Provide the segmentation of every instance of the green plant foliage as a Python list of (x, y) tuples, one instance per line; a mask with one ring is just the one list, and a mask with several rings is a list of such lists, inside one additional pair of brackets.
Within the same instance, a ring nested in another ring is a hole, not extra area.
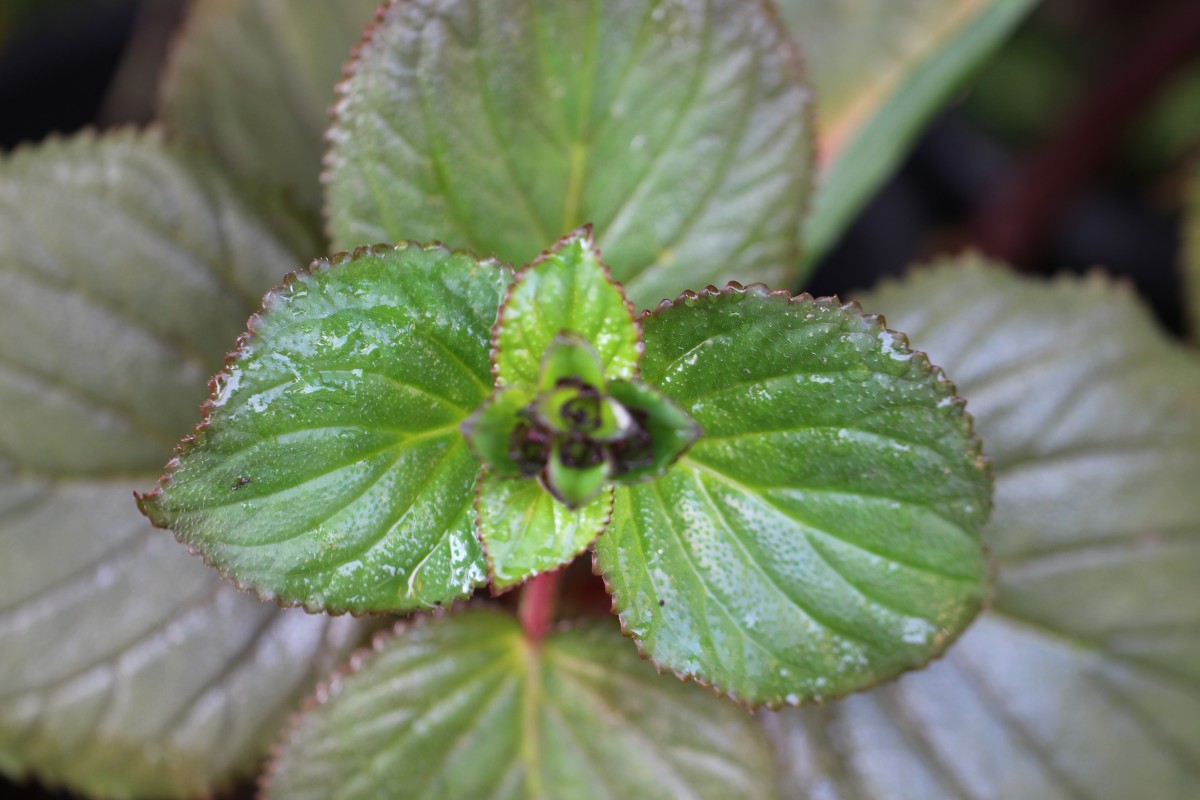
[(599, 358), (601, 373), (607, 380), (635, 378), (642, 348), (639, 328), (633, 320), (633, 311), (620, 286), (613, 284), (588, 231), (584, 229), (571, 234), (519, 274), (504, 302), (494, 336), (493, 370), (497, 387), (513, 385), (539, 386), (544, 358), (557, 337), (564, 331), (576, 335), (591, 347)]
[(606, 528), (612, 515), (613, 493), (611, 487), (597, 493), (581, 507), (572, 510), (552, 496), (536, 481), (498, 478), (485, 472), (479, 479), (477, 502), (477, 527), (485, 548), (491, 585), (496, 593), (512, 588), (540, 572), (556, 569), (582, 553)]
[(643, 348), (640, 330), (620, 286), (613, 283), (586, 228), (565, 238), (517, 275), (500, 309), (493, 333), (492, 363), (497, 392), (463, 424), (464, 435), (484, 464), (478, 491), (477, 530), (486, 550), (494, 590), (503, 590), (540, 571), (557, 568), (573, 559), (603, 532), (612, 516), (613, 498), (610, 481), (641, 480), (663, 472), (699, 435), (694, 423), (667, 398), (635, 380)]
[(203, 395), (203, 375), (211, 373), (260, 294), (297, 260), (219, 179), (149, 134), (122, 133), (51, 141), (0, 160), (0, 409), (0, 657), (0, 772), (16, 780), (31, 777), (80, 792), (120, 798), (207, 795), (251, 771), (297, 698), (358, 642), (364, 626), (352, 620), (331, 620), (276, 609), (239, 593), (165, 535), (152, 530), (131, 506), (131, 488), (154, 480), (174, 439), (187, 428)]
[(169, 528), (239, 585), (281, 602), (337, 612), (396, 611), (430, 607), (468, 595), (485, 577), (482, 553), (474, 532), (473, 487), (478, 466), (458, 427), (490, 392), (488, 346), (497, 308), (512, 277), (508, 268), (441, 248), (407, 244), (359, 250), (293, 275), (283, 288), (269, 294), (238, 350), (215, 380), (205, 419), (171, 465), (159, 488), (140, 502), (154, 523)]
[(997, 475), (995, 512), (986, 537), (1000, 569), (993, 607), (939, 662), (892, 685), (824, 709), (773, 719), (796, 796), (805, 796), (820, 786), (837, 795), (915, 798), (1007, 797), (1192, 798), (1200, 775), (1200, 517), (1195, 476), (1200, 473), (1200, 364), (1192, 353), (1167, 339), (1131, 294), (1099, 278), (1034, 281), (968, 260), (925, 270), (868, 298), (955, 375), (989, 444)]
[[(188, 19), (168, 66), (160, 100), (161, 116), (174, 135), (211, 153), (233, 173), (247, 178), (264, 191), (279, 191), (316, 220), (322, 202), (318, 181), (328, 115), (341, 69), (380, 2), (374, 0), (192, 0)], [(321, 251), (305, 253), (308, 258)]]
[(620, 3), (531, 0), (417, 0), (389, 5), (361, 49), (340, 92), (328, 161), (327, 200), (331, 236), (339, 247), (401, 238), (440, 239), (515, 263), (526, 263), (562, 232), (591, 221), (614, 272), (637, 304), (650, 305), (689, 286), (735, 277), (781, 283), (793, 276), (799, 260), (799, 232), (811, 175), (810, 100), (793, 53), (765, 5), (737, 0), (632, 0)]
[(723, 291), (687, 294), (643, 319), (646, 346), (642, 378), (675, 401), (704, 429), (704, 435), (665, 476), (647, 485), (618, 489), (613, 522), (596, 544), (596, 564), (608, 582), (625, 629), (658, 664), (749, 703), (781, 704), (844, 694), (920, 665), (945, 648), (976, 614), (987, 589), (986, 568), (978, 537), (988, 513), (990, 485), (978, 444), (951, 385), (901, 338), (851, 305), (733, 286)]
[(21, 467), (49, 474), (102, 476), (157, 470), (173, 442), (191, 424), (203, 378), (219, 361), (263, 289), (278, 280), (297, 260), (223, 183), (164, 145), (156, 135), (124, 132), (97, 139), (87, 135), (18, 151), (0, 163), (0, 359), (0, 451)]
[(966, 77), (999, 46), (1038, 0), (778, 0), (779, 12), (789, 32), (797, 40), (809, 66), (818, 101), (819, 164), (818, 187), (805, 232), (805, 258), (812, 264), (834, 244), (857, 212), (900, 161), (928, 118), (956, 91)]
[(769, 752), (749, 716), (689, 688), (658, 677), (608, 625), (561, 630), (536, 645), (526, 640), (515, 619), (495, 613), (473, 611), (400, 627), (393, 637), (377, 640), (374, 650), (356, 657), (349, 673), (336, 675), (289, 732), (265, 779), (264, 799), (411, 797), (416, 798), (681, 798), (773, 798)]

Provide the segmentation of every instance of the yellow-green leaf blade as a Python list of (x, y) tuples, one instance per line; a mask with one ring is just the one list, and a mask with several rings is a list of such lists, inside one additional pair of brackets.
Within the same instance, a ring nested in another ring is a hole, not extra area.
[(828, 250), (880, 183), (888, 178), (927, 119), (948, 99), (972, 70), (993, 53), (1037, 0), (779, 0), (780, 15), (807, 60), (818, 96), (819, 170), (813, 208), (806, 225), (805, 258), (812, 263)]

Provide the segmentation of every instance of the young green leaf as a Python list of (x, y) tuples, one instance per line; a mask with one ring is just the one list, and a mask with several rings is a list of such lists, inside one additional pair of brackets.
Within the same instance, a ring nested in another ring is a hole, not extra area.
[[(938, 266), (872, 294), (869, 300), (954, 373), (970, 399), (979, 429), (987, 438), (997, 473), (995, 512), (986, 537), (1000, 565), (993, 608), (936, 664), (899, 682), (813, 713), (781, 715), (772, 721), (796, 797), (823, 790), (902, 798), (1014, 797), (1191, 798), (1200, 775), (1200, 526), (1195, 476), (1200, 473), (1200, 360), (1167, 338), (1131, 294), (1098, 278), (1037, 281), (967, 260)], [(836, 752), (827, 742), (848, 743)]]
[(240, 347), (214, 382), (204, 421), (182, 447), (157, 490), (141, 499), (144, 512), (240, 585), (279, 602), (332, 611), (401, 611), (431, 606), (465, 596), (484, 580), (483, 556), (474, 533), (472, 502), (478, 463), (468, 450), (458, 427), (490, 392), (488, 344), (496, 310), (511, 278), (509, 269), (441, 248), (405, 245), (360, 250), (295, 275), (284, 287), (268, 295)]
[[(516, 385), (533, 388), (541, 385), (545, 366), (557, 371), (557, 357), (564, 352), (559, 337), (565, 333), (592, 348), (598, 357), (603, 377), (607, 380), (636, 378), (642, 348), (639, 327), (633, 320), (633, 311), (620, 286), (613, 283), (607, 266), (601, 261), (588, 228), (583, 228), (567, 236), (518, 274), (506, 297), (493, 334), (493, 371), (497, 387)], [(582, 377), (593, 375), (591, 368)]]
[(900, 161), (928, 118), (946, 101), (969, 74), (993, 53), (1035, 4), (1033, 0), (778, 0), (780, 16), (807, 59), (818, 96), (820, 172), (813, 207), (805, 229), (805, 259), (814, 264), (836, 241), (857, 212)]
[(646, 347), (642, 376), (681, 406), (705, 434), (666, 475), (648, 484), (618, 489), (613, 523), (596, 545), (596, 567), (608, 582), (625, 629), (657, 663), (686, 677), (694, 677), (745, 703), (775, 705), (846, 694), (923, 664), (950, 644), (977, 612), (987, 591), (987, 570), (978, 535), (989, 511), (990, 484), (979, 444), (950, 384), (900, 337), (854, 306), (736, 286), (686, 295), (643, 319)]
[[(211, 153), (234, 173), (250, 180), (264, 190), (281, 192), (316, 219), (322, 203), (318, 182), (329, 110), (342, 67), (380, 3), (374, 0), (194, 0), (168, 66), (160, 102), (162, 118), (176, 136)], [(353, 241), (350, 246), (360, 245), (369, 240)]]
[(786, 282), (800, 260), (798, 238), (811, 180), (811, 101), (792, 48), (765, 4), (738, 0), (634, 0), (620, 3), (517, 0), (419, 0), (388, 5), (356, 55), (336, 105), (326, 183), (330, 233), (339, 247), (370, 241), (438, 238), (515, 263), (526, 263), (562, 232), (592, 221), (616, 274), (637, 303), (648, 306), (689, 286), (736, 277)]
[(606, 529), (612, 513), (613, 495), (611, 487), (599, 492), (587, 503), (576, 509), (570, 509), (550, 495), (537, 481), (502, 479), (486, 473), (480, 477), (476, 502), (477, 527), (487, 558), (490, 581), (493, 591), (499, 593), (519, 584), (540, 572), (554, 570), (571, 561), (586, 549)]
[(394, 637), (377, 639), (374, 649), (353, 659), (350, 672), (335, 676), (287, 734), (264, 779), (263, 800), (347, 799), (399, 796), (419, 798), (600, 798), (752, 800), (774, 797), (770, 758), (753, 721), (738, 709), (656, 675), (611, 628), (593, 626), (557, 631), (537, 645), (528, 642), (514, 619), (495, 613), (474, 611), (400, 627)]

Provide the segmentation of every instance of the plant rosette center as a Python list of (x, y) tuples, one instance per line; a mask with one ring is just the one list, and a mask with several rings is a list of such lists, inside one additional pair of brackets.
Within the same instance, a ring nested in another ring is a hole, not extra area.
[(674, 403), (650, 387), (637, 381), (621, 380), (607, 381), (597, 351), (576, 332), (560, 331), (543, 358), (537, 387), (510, 386), (502, 389), (464, 423), (464, 434), (491, 473), (502, 478), (535, 478), (554, 499), (576, 510), (595, 498), (608, 482), (628, 483), (644, 480), (666, 470), (699, 435), (699, 428)]

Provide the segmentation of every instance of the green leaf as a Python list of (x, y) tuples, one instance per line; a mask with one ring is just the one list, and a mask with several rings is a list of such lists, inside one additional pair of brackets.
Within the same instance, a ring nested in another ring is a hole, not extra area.
[(213, 154), (232, 172), (267, 190), (283, 193), (315, 219), (322, 203), (318, 181), (330, 108), (342, 67), (380, 2), (375, 0), (194, 0), (168, 66), (161, 99), (161, 115), (174, 135)]
[(340, 247), (402, 238), (437, 239), (524, 264), (565, 231), (593, 222), (607, 259), (635, 302), (646, 307), (685, 288), (732, 278), (789, 281), (800, 259), (798, 237), (811, 179), (810, 98), (791, 48), (765, 5), (737, 0), (550, 3), (531, 0), (421, 0), (389, 5), (359, 52), (341, 89), (328, 159), (327, 202), (331, 235)]
[(643, 376), (683, 408), (705, 434), (671, 470), (650, 484), (618, 489), (613, 522), (596, 546), (597, 567), (608, 582), (625, 629), (658, 664), (748, 703), (781, 704), (837, 696), (895, 676), (943, 651), (976, 614), (987, 591), (987, 570), (978, 536), (989, 511), (990, 482), (970, 422), (943, 375), (875, 317), (864, 316), (856, 306), (733, 285), (722, 292), (689, 293), (644, 319)]
[(805, 235), (806, 260), (813, 264), (834, 244), (859, 210), (896, 167), (927, 120), (1002, 43), (1038, 0), (778, 0), (780, 15), (803, 52), (817, 90), (820, 166), (817, 191)]
[(617, 457), (619, 471), (616, 476), (623, 482), (634, 482), (660, 474), (680, 457), (699, 437), (702, 432), (698, 425), (667, 397), (651, 387), (637, 381), (615, 381), (608, 386), (611, 396), (630, 412), (647, 435), (646, 440), (630, 442)]
[(514, 458), (514, 433), (520, 425), (529, 428), (521, 413), (530, 402), (530, 395), (521, 388), (513, 387), (496, 392), (462, 424), (461, 429), (476, 458), (490, 466), (501, 477), (511, 477), (537, 475), (545, 461), (548, 442), (539, 439), (533, 443), (534, 450), (529, 453), (517, 452), (522, 457)]
[[(187, 430), (203, 397), (203, 379), (214, 370), (264, 290), (295, 265), (297, 257), (202, 164), (180, 155), (154, 134), (119, 132), (52, 140), (0, 160), (0, 682), (0, 771), (15, 781), (30, 778), (94, 796), (163, 798), (206, 796), (248, 775), (298, 697), (361, 638), (363, 624), (278, 610), (239, 593), (138, 515), (131, 499), (133, 485), (154, 480), (174, 438)], [(299, 235), (288, 242), (306, 252), (312, 245)]]
[(509, 269), (440, 248), (409, 244), (361, 250), (332, 262), (319, 261), (268, 296), (237, 351), (214, 381), (205, 419), (171, 464), (157, 491), (141, 500), (146, 513), (238, 584), (284, 603), (334, 611), (400, 611), (436, 605), (467, 595), (485, 579), (482, 554), (473, 529), (472, 496), (478, 466), (458, 427), (490, 392), (488, 342), (497, 307), (511, 278)]
[[(561, 380), (576, 380), (592, 387), (603, 387), (605, 382), (604, 366), (591, 343), (575, 332), (567, 331), (556, 335), (546, 350), (541, 363), (538, 389), (543, 392), (554, 390)], [(613, 323), (614, 327), (622, 325), (622, 321), (619, 316)], [(573, 274), (571, 278), (577, 280), (582, 276)]]
[[(300, 260), (210, 170), (164, 145), (159, 135), (125, 131), (100, 137), (86, 135), (20, 150), (0, 162), (0, 410), (0, 455), (41, 474), (98, 476), (157, 471), (174, 441), (192, 425), (206, 375), (217, 365), (262, 293)], [(314, 246), (301, 236), (293, 244), (304, 251)]]
[[(1163, 335), (1143, 306), (1128, 291), (1098, 278), (1037, 281), (967, 260), (927, 270), (872, 294), (870, 300), (957, 376), (990, 447), (996, 470), (996, 507), (986, 538), (1000, 566), (997, 593), (991, 610), (936, 664), (895, 684), (824, 709), (775, 719), (797, 797), (823, 786), (825, 791), (901, 798), (986, 797), (1192, 798), (1200, 776), (1200, 518), (1195, 476), (1200, 473), (1200, 360)], [(826, 746), (830, 740), (848, 744), (840, 753)]]
[(520, 272), (505, 299), (494, 333), (493, 370), (497, 387), (512, 385), (532, 387), (540, 386), (545, 356), (552, 355), (562, 333), (573, 334), (594, 348), (607, 380), (636, 377), (641, 353), (640, 330), (632, 318), (633, 311), (620, 287), (612, 283), (607, 267), (601, 260), (588, 230), (582, 229), (561, 240), (556, 246)]
[(605, 530), (612, 515), (613, 495), (611, 488), (596, 494), (590, 502), (574, 510), (557, 501), (535, 480), (505, 480), (486, 473), (479, 480), (477, 501), (477, 526), (486, 554), (491, 585), (496, 594), (519, 584), (541, 572), (553, 570), (571, 561), (581, 553)]
[(317, 693), (317, 700), (288, 733), (265, 778), (265, 799), (412, 797), (417, 798), (563, 798), (714, 799), (772, 797), (771, 764), (760, 735), (745, 712), (656, 675), (612, 628), (591, 626), (555, 632), (537, 646), (527, 642), (515, 620), (497, 613), (475, 612), (428, 620), (398, 628), (395, 637), (377, 640), (374, 650), (355, 658), (351, 672), (339, 676)]
[(234, 590), (169, 537), (150, 527), (132, 505), (130, 481), (92, 480), (61, 483), (20, 477), (0, 466), (0, 771), (14, 781), (31, 777), (78, 792), (107, 797), (192, 797), (207, 795), (251, 773), (300, 697), (358, 644), (368, 627), (356, 620), (313, 616), (264, 604)]

